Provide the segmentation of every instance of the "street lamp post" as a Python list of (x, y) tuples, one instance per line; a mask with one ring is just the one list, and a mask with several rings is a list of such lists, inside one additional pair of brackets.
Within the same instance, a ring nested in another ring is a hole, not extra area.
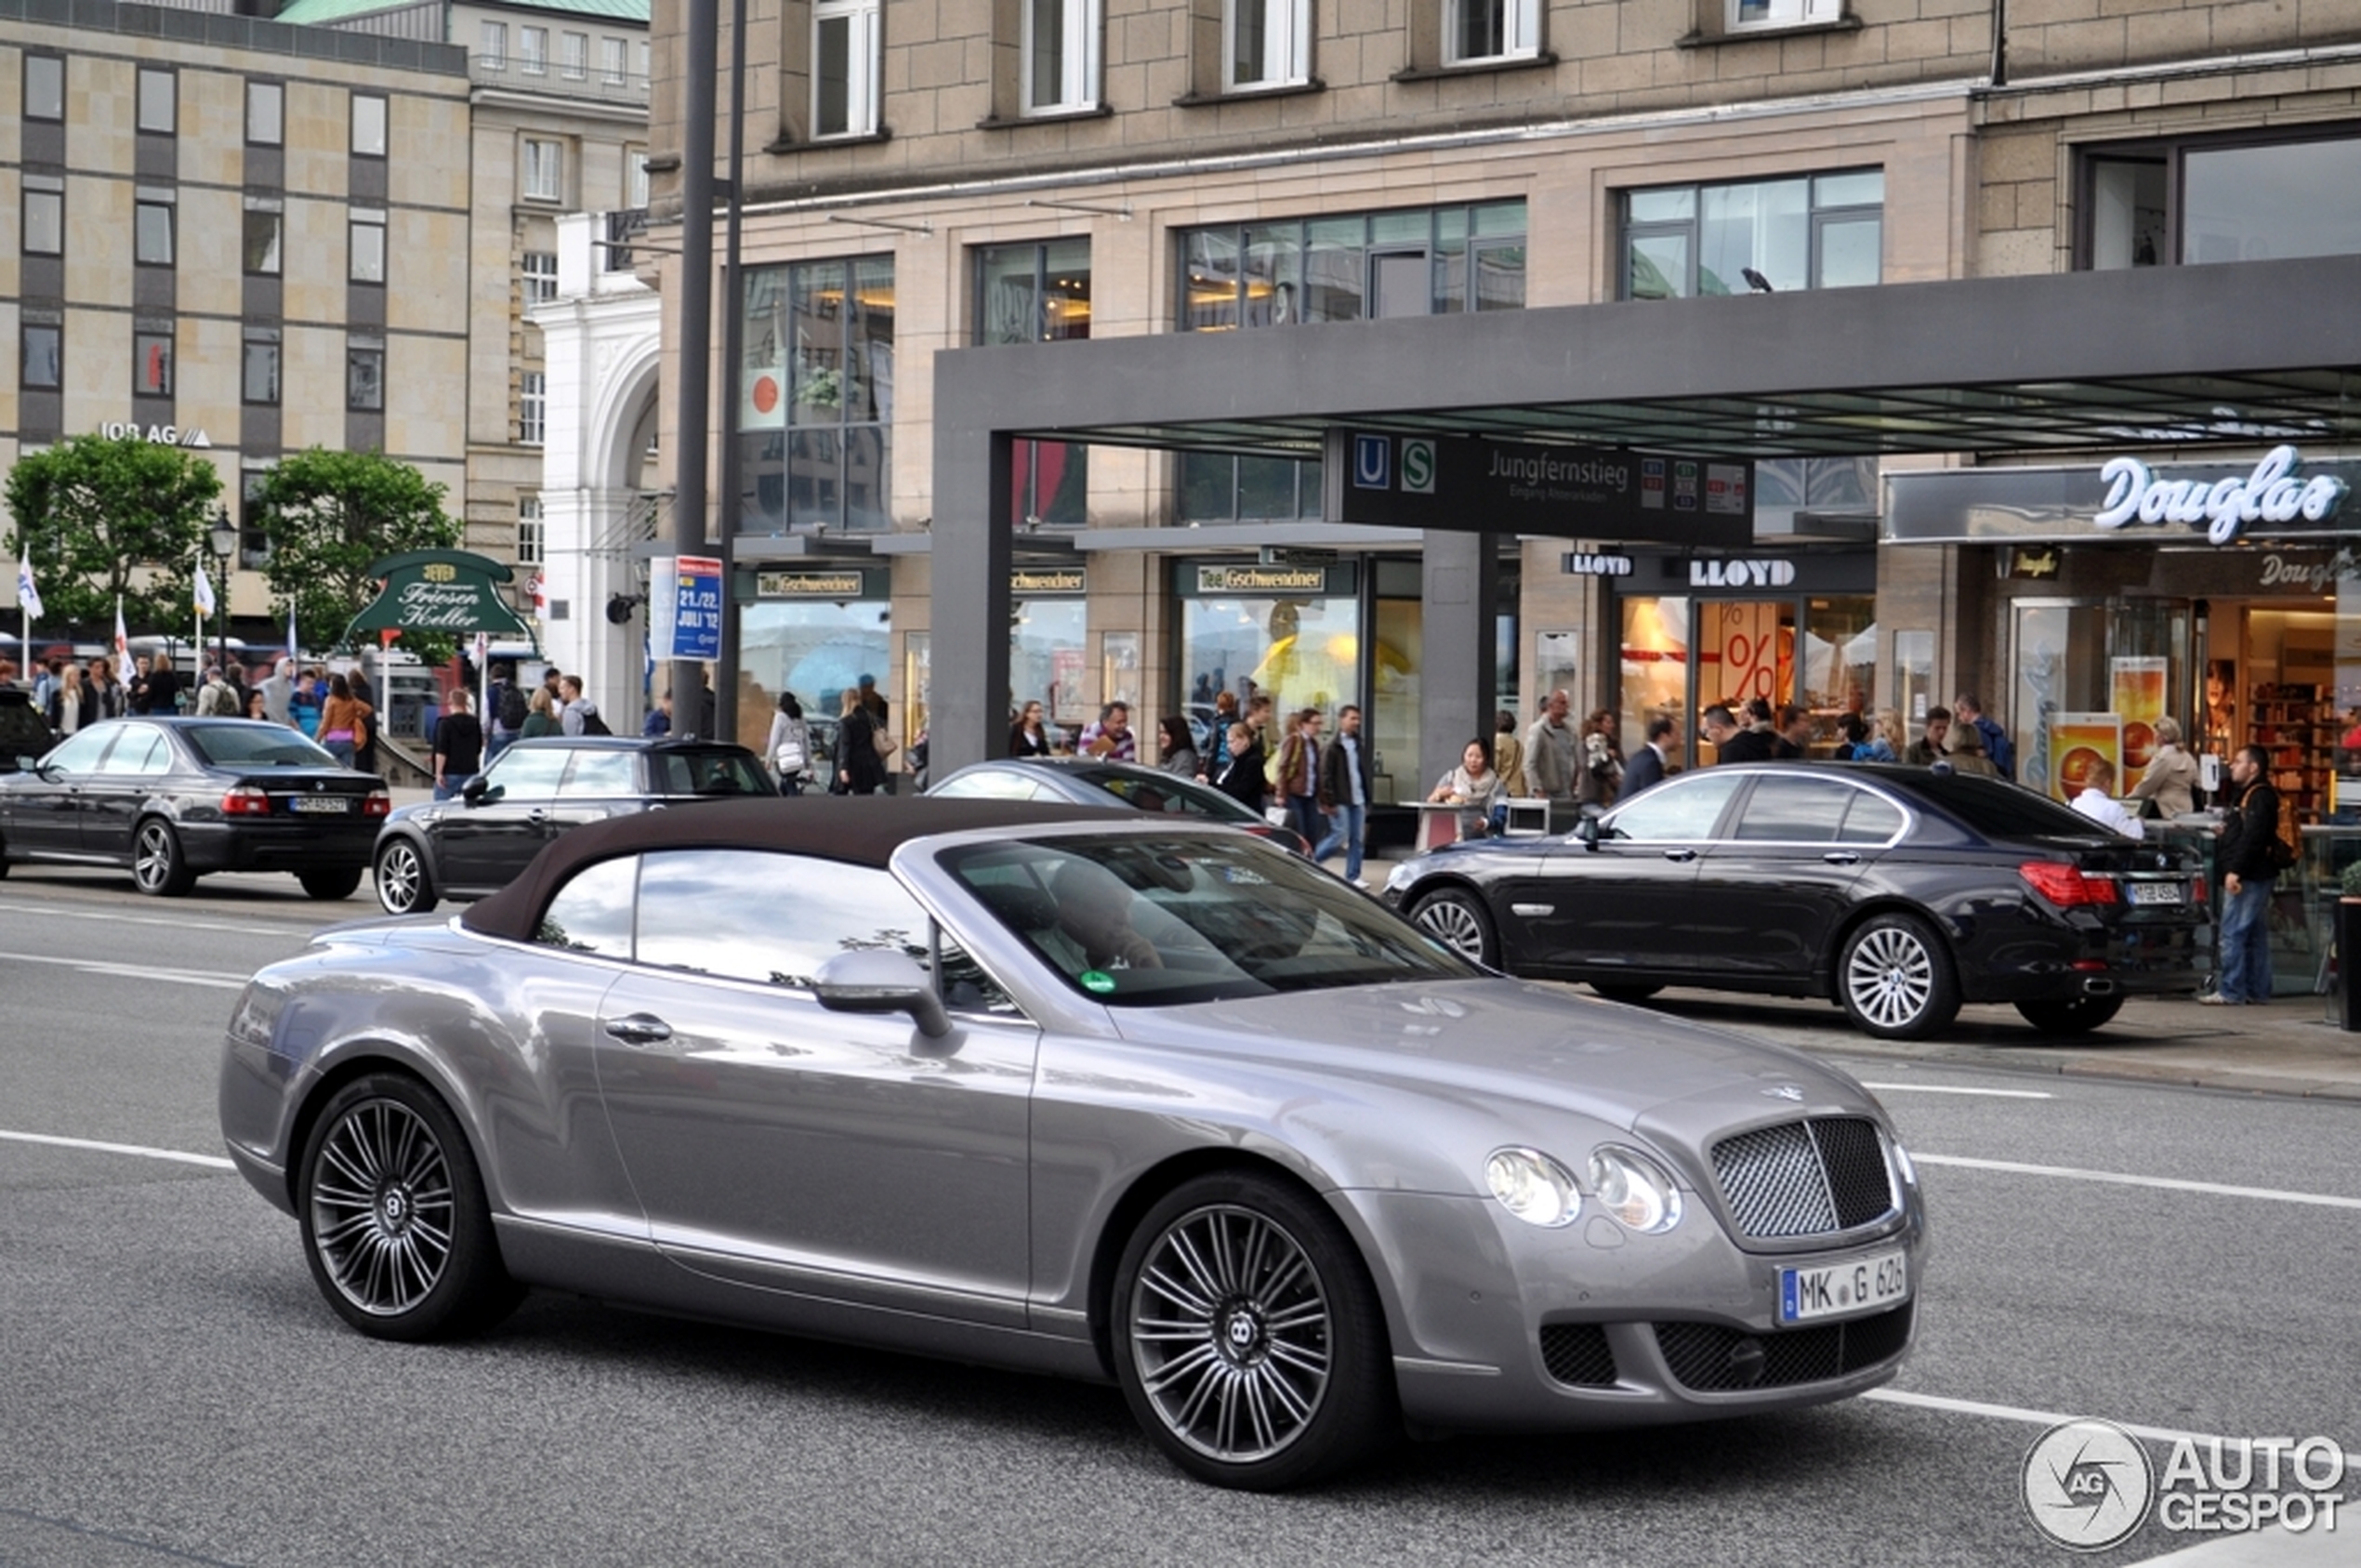
[[(219, 593), (217, 637), (218, 663), (226, 679), (228, 664), (226, 630), (229, 614), (231, 562), (239, 543), (239, 532), (224, 506), (216, 505), (208, 533), (209, 548), (219, 562)], [(198, 660), (202, 663), (202, 649)]]

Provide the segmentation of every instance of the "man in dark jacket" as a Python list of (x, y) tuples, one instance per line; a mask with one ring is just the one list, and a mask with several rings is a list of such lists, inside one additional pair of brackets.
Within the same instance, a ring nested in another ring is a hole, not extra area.
[(2198, 999), (2215, 1005), (2263, 1005), (2272, 998), (2273, 978), (2268, 939), (2268, 915), (2278, 870), (2273, 854), (2278, 840), (2280, 799), (2267, 777), (2268, 756), (2262, 746), (2249, 744), (2235, 754), (2230, 770), (2234, 803), (2223, 831), (2218, 854), (2223, 904), (2217, 943), (2219, 968), (2215, 992)]
[(1620, 797), (1626, 801), (1666, 777), (1668, 751), (1677, 729), (1671, 718), (1660, 716), (1650, 720), (1646, 728), (1646, 744), (1636, 752), (1626, 765)]
[(1314, 860), (1323, 860), (1341, 846), (1346, 853), (1345, 879), (1359, 883), (1363, 867), (1365, 810), (1374, 795), (1373, 757), (1362, 733), (1362, 712), (1356, 705), (1347, 705), (1339, 711), (1337, 738), (1321, 753), (1318, 765), (1317, 806), (1332, 824), (1314, 850)]
[[(1774, 755), (1772, 734), (1767, 728), (1737, 728), (1728, 708), (1719, 704), (1707, 712), (1707, 730), (1717, 747), (1716, 762), (1728, 763), (1770, 760)], [(1714, 731), (1724, 728), (1723, 732), (1717, 735)]]

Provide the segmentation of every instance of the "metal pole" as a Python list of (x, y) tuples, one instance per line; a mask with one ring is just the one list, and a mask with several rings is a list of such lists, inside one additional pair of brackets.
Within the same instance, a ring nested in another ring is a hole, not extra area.
[[(684, 111), (679, 327), (679, 383), (678, 388), (673, 543), (678, 555), (704, 555), (707, 547), (707, 472), (710, 413), (710, 341), (713, 291), (712, 231), (718, 56), (718, 0), (687, 0), (682, 87)], [(669, 663), (668, 684), (674, 697), (676, 733), (684, 730), (684, 716), (695, 714), (704, 674), (700, 661), (675, 659)], [(674, 591), (670, 583), (651, 581), (651, 593)]]
[(738, 616), (734, 600), (734, 539), (740, 526), (743, 476), (739, 418), (742, 396), (745, 288), (741, 253), (746, 0), (732, 0), (732, 86), (727, 162), (728, 201), (725, 234), (723, 351), (724, 417), (718, 554), (722, 565), (721, 633), (715, 675), (717, 738), (732, 740), (738, 738), (737, 692), (739, 669)]

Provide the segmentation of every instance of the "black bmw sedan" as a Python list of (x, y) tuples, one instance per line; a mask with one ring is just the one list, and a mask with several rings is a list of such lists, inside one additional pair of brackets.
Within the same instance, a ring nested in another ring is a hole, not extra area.
[(104, 721), (81, 730), (38, 758), (20, 758), (18, 771), (0, 777), (0, 876), (11, 861), (125, 866), (141, 892), (164, 896), (184, 895), (202, 874), (224, 871), (285, 871), (297, 876), (308, 895), (323, 900), (344, 899), (357, 888), (391, 801), (382, 778), (341, 767), (330, 754), (288, 726), (239, 718), (140, 718)]
[(1995, 779), (1897, 766), (1768, 763), (1695, 770), (1650, 789), (1568, 837), (1484, 840), (1452, 846), (1394, 866), (1384, 895), (1428, 932), (1467, 956), (1520, 976), (1582, 981), (1611, 998), (1636, 1002), (1669, 984), (1837, 999), (1862, 1031), (1882, 1037), (1919, 1038), (1946, 1027), (1964, 1002), (2009, 1002), (2045, 1034), (2082, 1033), (2108, 1022), (2130, 995), (2189, 992), (2196, 987), (2207, 890), (2196, 855), (2128, 839), (2026, 789)]

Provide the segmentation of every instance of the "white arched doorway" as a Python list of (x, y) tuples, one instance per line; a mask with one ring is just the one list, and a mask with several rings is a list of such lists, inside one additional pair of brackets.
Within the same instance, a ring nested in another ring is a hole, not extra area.
[(543, 333), (547, 397), (542, 495), (545, 533), (543, 645), (559, 670), (582, 677), (587, 692), (616, 733), (637, 733), (644, 710), (644, 605), (620, 624), (608, 620), (607, 608), (617, 597), (644, 594), (645, 563), (634, 550), (651, 533), (653, 451), (658, 425), (662, 298), (628, 271), (603, 271), (605, 215), (586, 213), (560, 219), (559, 295), (531, 312)]

